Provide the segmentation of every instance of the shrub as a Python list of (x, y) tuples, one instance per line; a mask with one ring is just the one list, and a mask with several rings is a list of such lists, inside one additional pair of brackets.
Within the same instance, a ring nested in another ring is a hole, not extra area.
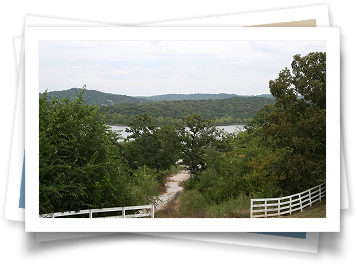
[(205, 217), (205, 209), (207, 206), (207, 204), (204, 197), (201, 193), (196, 190), (191, 190), (183, 192), (180, 198), (180, 213), (181, 217), (192, 218), (200, 218)]
[(250, 200), (247, 196), (242, 193), (236, 198), (232, 197), (226, 201), (220, 204), (216, 204), (212, 205), (207, 208), (207, 217), (212, 218), (249, 218), (250, 216)]

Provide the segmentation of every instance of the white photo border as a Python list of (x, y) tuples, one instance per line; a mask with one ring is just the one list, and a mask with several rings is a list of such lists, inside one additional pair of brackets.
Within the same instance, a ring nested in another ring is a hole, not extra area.
[[(340, 227), (340, 64), (340, 34), (338, 28), (253, 28), (231, 27), (177, 27), (173, 28), (141, 27), (27, 27), (25, 31), (25, 143), (26, 154), (26, 209), (25, 214), (26, 232), (252, 232), (340, 232)], [(231, 41), (285, 41), (314, 40), (327, 42), (327, 94), (326, 103), (327, 107), (326, 134), (327, 147), (326, 154), (326, 193), (328, 198), (326, 208), (326, 218), (243, 218), (239, 219), (231, 218), (222, 219), (218, 218), (162, 218), (127, 219), (115, 218), (103, 219), (99, 218), (85, 219), (39, 218), (39, 96), (39, 41), (68, 40), (75, 41), (92, 40), (119, 41), (172, 40), (213, 41), (218, 40)]]

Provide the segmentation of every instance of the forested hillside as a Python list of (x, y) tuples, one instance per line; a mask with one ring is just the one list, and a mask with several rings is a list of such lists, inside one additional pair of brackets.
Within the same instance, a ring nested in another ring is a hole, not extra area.
[[(102, 105), (110, 105), (128, 102), (133, 103), (138, 103), (143, 102), (148, 100), (128, 96), (108, 93), (104, 93), (99, 91), (93, 90), (85, 90), (82, 95), (83, 99), (87, 104), (92, 105), (96, 104), (101, 106)], [(77, 88), (71, 88), (71, 89), (59, 91), (52, 91), (47, 93), (48, 99), (52, 99), (56, 97), (59, 99), (65, 98), (72, 99), (76, 98), (78, 94), (81, 89)], [(40, 93), (40, 98), (44, 95)]]
[[(247, 124), (258, 111), (260, 109), (267, 104), (274, 104), (275, 100), (271, 95), (251, 96), (240, 96), (233, 94), (227, 94), (223, 93), (217, 94), (170, 94), (147, 97), (133, 97), (108, 93), (104, 93), (99, 91), (85, 89), (82, 94), (82, 99), (89, 105), (99, 105), (102, 113), (107, 113), (106, 122), (112, 125), (126, 125), (133, 121), (136, 115), (143, 113), (147, 113), (152, 117), (154, 124), (159, 125), (167, 124), (173, 122), (183, 123), (186, 116), (195, 113), (202, 115), (210, 119), (215, 119), (217, 125)], [(67, 90), (47, 92), (47, 98), (50, 100), (57, 97), (59, 99), (72, 99), (76, 98), (80, 90), (79, 88), (72, 88)], [(40, 92), (40, 97), (44, 96)]]
[(108, 106), (102, 106), (100, 111), (108, 113), (106, 119), (107, 123), (112, 125), (119, 124), (127, 124), (134, 120), (135, 116), (145, 112), (153, 118), (153, 123), (157, 125), (161, 125), (173, 122), (183, 123), (186, 116), (194, 113), (202, 115), (207, 118), (216, 120), (216, 125), (245, 124), (250, 121), (253, 116), (263, 107), (268, 104), (275, 104), (275, 98), (259, 97), (233, 97), (231, 98), (216, 100), (189, 100), (167, 101), (156, 102), (136, 103), (125, 103)]

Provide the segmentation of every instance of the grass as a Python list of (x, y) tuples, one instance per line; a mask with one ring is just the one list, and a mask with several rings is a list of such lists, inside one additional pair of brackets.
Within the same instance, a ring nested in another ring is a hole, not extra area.
[(284, 215), (280, 217), (285, 218), (326, 218), (326, 199), (325, 199), (320, 202), (317, 202), (310, 207), (308, 207), (304, 208), (302, 212), (301, 211), (297, 211), (293, 213), (290, 215)]
[(200, 195), (195, 193), (197, 192), (187, 191), (176, 193), (176, 196), (167, 203), (164, 208), (155, 212), (155, 218), (250, 218), (250, 200), (246, 196), (242, 195), (237, 198), (232, 198), (220, 204), (213, 204), (209, 205), (203, 201), (203, 196), (198, 196)]
[(242, 194), (236, 198), (231, 198), (228, 200), (220, 204), (216, 204), (212, 205), (207, 208), (207, 216), (205, 217), (216, 218), (249, 218), (250, 216), (250, 201), (248, 197)]
[[(168, 202), (162, 209), (155, 212), (155, 217), (158, 218), (250, 218), (250, 198), (242, 193), (238, 196), (232, 197), (220, 203), (216, 203), (207, 198), (196, 189), (191, 189), (186, 187), (188, 181), (179, 184), (180, 187), (187, 188), (184, 191), (177, 193), (175, 197)], [(278, 217), (276, 216), (272, 218), (326, 218), (326, 199), (323, 200), (315, 203), (310, 207), (303, 208), (303, 211), (297, 210), (290, 215), (286, 214)], [(170, 181), (168, 178), (176, 173), (183, 168), (177, 167), (166, 172), (165, 183)], [(165, 193), (166, 187), (163, 185), (161, 193)]]
[[(162, 209), (155, 212), (155, 217), (158, 218), (250, 218), (250, 200), (246, 195), (242, 194), (234, 198), (230, 198), (222, 203), (215, 203), (206, 198), (197, 190), (189, 189), (178, 193)], [(326, 218), (326, 199), (315, 203), (310, 207), (303, 208), (303, 211), (297, 210), (290, 215), (288, 214), (272, 218)], [(175, 167), (170, 170), (165, 172), (166, 174), (164, 183), (171, 181), (168, 178), (178, 173), (183, 168)], [(163, 184), (161, 193), (165, 192), (166, 188)], [(178, 185), (184, 187), (186, 183), (182, 182)]]

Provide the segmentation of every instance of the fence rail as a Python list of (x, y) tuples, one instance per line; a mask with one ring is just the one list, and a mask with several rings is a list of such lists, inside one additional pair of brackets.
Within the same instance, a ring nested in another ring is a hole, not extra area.
[(310, 206), (314, 203), (321, 200), (322, 198), (326, 196), (326, 183), (324, 183), (319, 185), (305, 191), (293, 195), (277, 198), (251, 199), (251, 204), (250, 217), (253, 218), (265, 217), (278, 216), (289, 213), (291, 216), (291, 213), (298, 210), (303, 211), (303, 208)]
[[(84, 214), (88, 214), (88, 218), (93, 218), (93, 213), (108, 212), (121, 212), (121, 215), (116, 216), (104, 217), (105, 218), (135, 218), (151, 216), (151, 218), (154, 218), (154, 205), (144, 205), (142, 206), (136, 206), (118, 207), (112, 208), (92, 209), (82, 210), (75, 212), (77, 211), (61, 212), (53, 213), (40, 215), (40, 218), (52, 218), (64, 216), (80, 215)], [(133, 214), (126, 215), (126, 211), (128, 211), (129, 210), (142, 210), (140, 211), (146, 210), (146, 213), (142, 212), (141, 213)], [(148, 212), (149, 209), (151, 209), (151, 212)], [(102, 217), (97, 217), (100, 218), (104, 218)]]

